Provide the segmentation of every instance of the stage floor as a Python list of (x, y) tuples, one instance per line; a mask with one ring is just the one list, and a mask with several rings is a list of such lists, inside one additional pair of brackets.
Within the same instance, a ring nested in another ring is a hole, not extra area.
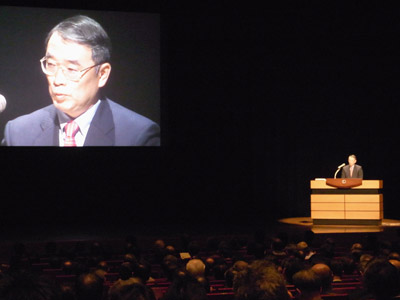
[(278, 220), (280, 223), (292, 225), (305, 228), (312, 230), (315, 234), (322, 233), (355, 233), (382, 232), (388, 229), (395, 229), (400, 228), (400, 220), (388, 219), (383, 219), (382, 224), (380, 225), (314, 225), (312, 219), (309, 217), (297, 217), (293, 218), (286, 218)]

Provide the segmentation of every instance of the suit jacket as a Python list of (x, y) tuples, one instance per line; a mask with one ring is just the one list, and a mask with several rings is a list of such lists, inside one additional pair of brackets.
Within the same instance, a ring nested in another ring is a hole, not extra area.
[[(102, 100), (93, 118), (83, 146), (160, 146), (160, 129), (158, 125), (152, 121), (108, 99)], [(30, 114), (22, 116), (10, 121), (6, 124), (4, 137), (2, 144), (8, 146), (59, 146), (59, 123), (55, 106), (52, 104)]]
[(353, 172), (351, 177), (350, 174), (350, 166), (348, 165), (344, 166), (341, 173), (341, 177), (344, 178), (363, 178), (363, 171), (361, 166), (356, 164), (354, 166)]

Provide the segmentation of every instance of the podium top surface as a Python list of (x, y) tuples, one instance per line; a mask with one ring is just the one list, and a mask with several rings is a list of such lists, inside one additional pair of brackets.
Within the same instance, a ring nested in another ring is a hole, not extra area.
[[(346, 180), (346, 182), (340, 188), (340, 183), (338, 183), (339, 188), (364, 189), (382, 189), (383, 187), (383, 180), (362, 180), (361, 184), (356, 186), (352, 187), (348, 184), (353, 180), (344, 178), (342, 179), (331, 179), (325, 181), (326, 180), (311, 180), (310, 183), (310, 188), (313, 189), (338, 189), (338, 187), (332, 186), (332, 182), (333, 184), (336, 181)], [(327, 181), (331, 184), (331, 185), (327, 185)]]

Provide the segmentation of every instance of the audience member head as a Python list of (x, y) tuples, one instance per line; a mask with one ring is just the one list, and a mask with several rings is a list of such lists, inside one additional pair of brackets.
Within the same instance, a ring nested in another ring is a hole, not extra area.
[(215, 279), (220, 280), (226, 279), (225, 278), (225, 273), (229, 268), (229, 266), (224, 262), (220, 262), (214, 266), (213, 271)]
[(323, 244), (319, 247), (319, 254), (320, 254), (324, 257), (330, 259), (334, 257), (335, 251), (335, 243), (333, 239), (329, 238), (327, 238)]
[(336, 279), (337, 280), (341, 278), (344, 272), (344, 267), (343, 260), (338, 258), (335, 258), (331, 260), (330, 268), (331, 268), (334, 279)]
[(205, 275), (205, 265), (203, 261), (199, 259), (192, 259), (188, 261), (186, 265), (186, 270), (188, 274), (194, 278), (200, 277)]
[(279, 238), (272, 238), (271, 245), (271, 249), (273, 253), (276, 252), (283, 252), (284, 250), (285, 245), (283, 241)]
[(142, 261), (138, 263), (133, 265), (133, 276), (136, 277), (140, 278), (144, 284), (150, 279), (151, 271), (151, 265), (146, 261)]
[(163, 259), (162, 263), (162, 267), (165, 274), (167, 278), (171, 281), (172, 281), (174, 277), (177, 270), (179, 269), (180, 265), (179, 259), (175, 256), (171, 255), (166, 255)]
[(330, 291), (333, 278), (333, 275), (331, 270), (329, 266), (325, 264), (316, 264), (312, 266), (311, 270), (315, 272), (320, 278), (321, 282), (322, 293), (325, 293)]
[(360, 261), (358, 265), (358, 269), (360, 273), (360, 274), (364, 274), (367, 266), (374, 257), (372, 255), (368, 254), (364, 254), (360, 257)]
[(304, 261), (301, 259), (297, 257), (291, 257), (285, 260), (284, 260), (282, 264), (284, 277), (285, 277), (287, 284), (293, 284), (292, 280), (292, 276), (299, 271), (303, 269), (304, 269), (305, 265)]
[(297, 243), (296, 247), (298, 252), (301, 256), (305, 258), (310, 252), (310, 250), (308, 244), (304, 241), (300, 241), (302, 242)]
[(177, 254), (175, 247), (172, 245), (167, 245), (165, 248), (166, 255), (172, 255), (176, 256)]
[(300, 271), (293, 275), (293, 283), (300, 294), (300, 299), (318, 299), (321, 294), (321, 280), (319, 276), (311, 269), (306, 269)]
[(345, 256), (340, 258), (343, 264), (343, 273), (347, 275), (353, 275), (355, 272), (357, 268), (357, 265), (353, 259), (354, 258), (348, 257), (350, 256)]
[(381, 240), (379, 244), (379, 252), (378, 254), (382, 257), (387, 257), (392, 251), (392, 243), (390, 241), (386, 240)]
[(159, 239), (154, 242), (154, 253), (155, 261), (158, 263), (162, 263), (162, 261), (164, 257), (166, 254), (165, 246), (166, 246), (164, 241), (161, 239)]
[(206, 272), (208, 275), (213, 272), (213, 269), (215, 265), (215, 259), (212, 257), (208, 257), (205, 259), (206, 271)]
[(288, 300), (290, 297), (283, 277), (277, 270), (274, 264), (264, 260), (256, 260), (247, 268), (243, 271), (239, 272), (235, 278), (234, 283), (234, 291), (236, 299), (243, 300)]
[(400, 262), (400, 254), (397, 252), (392, 252), (388, 255), (388, 259), (393, 260), (399, 260)]
[(10, 275), (5, 275), (0, 281), (0, 299), (3, 300), (56, 300), (60, 299), (61, 291), (58, 286), (54, 286), (53, 282), (47, 280), (43, 278), (40, 278), (30, 273), (23, 271), (18, 271), (13, 273)]
[(103, 288), (104, 280), (100, 277), (93, 273), (87, 273), (79, 276), (77, 281), (76, 288), (76, 294), (77, 300), (95, 300), (102, 299), (103, 295)]
[(93, 273), (102, 278), (105, 280), (105, 277), (107, 273), (108, 267), (108, 265), (106, 261), (104, 260), (100, 261), (99, 261), (97, 265), (95, 271), (94, 269)]
[(132, 277), (133, 270), (132, 265), (130, 262), (123, 262), (119, 267), (118, 272), (121, 280), (127, 280), (131, 277)]
[(373, 259), (367, 266), (363, 278), (364, 284), (367, 290), (378, 300), (385, 299), (389, 299), (397, 294), (399, 290), (399, 277), (397, 268), (390, 263), (385, 259)]
[(389, 261), (392, 265), (396, 267), (399, 272), (400, 270), (400, 261), (396, 259), (390, 259)]
[(159, 239), (154, 242), (154, 246), (156, 250), (159, 249), (164, 249), (166, 245), (164, 241), (165, 240)]
[(108, 299), (111, 300), (155, 300), (154, 294), (150, 289), (146, 288), (146, 285), (142, 284), (139, 279), (132, 278), (126, 283), (119, 283), (114, 285), (109, 289), (108, 294)]
[(123, 260), (125, 261), (123, 262), (131, 262), (129, 263), (134, 264), (138, 262), (138, 261), (135, 255), (131, 253), (126, 253), (124, 256)]
[(233, 287), (233, 284), (234, 278), (236, 275), (238, 273), (247, 269), (249, 265), (248, 264), (247, 262), (241, 260), (234, 262), (234, 265), (225, 272), (225, 283), (227, 287)]

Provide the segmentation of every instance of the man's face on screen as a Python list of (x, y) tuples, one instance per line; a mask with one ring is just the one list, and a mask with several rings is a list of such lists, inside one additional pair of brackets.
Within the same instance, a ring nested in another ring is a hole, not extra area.
[(108, 63), (99, 66), (99, 72), (96, 72), (96, 66), (79, 74), (83, 75), (77, 80), (69, 80), (65, 75), (63, 70), (81, 70), (96, 65), (92, 59), (92, 50), (87, 46), (63, 39), (56, 31), (50, 38), (47, 46), (46, 57), (51, 60), (51, 64), (55, 64), (64, 68), (59, 67), (54, 75), (46, 75), (49, 86), (49, 92), (55, 107), (73, 118), (77, 117), (85, 112), (98, 101), (98, 89), (105, 85), (111, 68)]

